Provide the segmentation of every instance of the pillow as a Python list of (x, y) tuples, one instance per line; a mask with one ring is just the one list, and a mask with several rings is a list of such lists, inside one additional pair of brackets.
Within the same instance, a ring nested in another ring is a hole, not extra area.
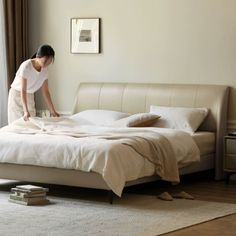
[(153, 126), (157, 127), (177, 129), (185, 131), (192, 133), (196, 131), (207, 115), (209, 109), (205, 108), (193, 108), (177, 107), (173, 107), (155, 106), (151, 105), (150, 108), (150, 113), (159, 115), (161, 117)]
[(157, 121), (157, 119), (161, 116), (155, 115), (157, 114), (145, 113), (138, 113), (136, 114), (135, 114), (125, 118), (123, 118), (114, 122), (112, 125), (114, 127), (146, 127), (151, 125)]
[(69, 117), (69, 118), (75, 121), (76, 121), (77, 125), (95, 125), (95, 124), (88, 120), (80, 117), (76, 115), (79, 113), (76, 114)]
[(121, 112), (108, 110), (98, 110), (94, 109), (92, 110), (86, 110), (73, 115), (70, 118), (74, 120), (78, 120), (82, 119), (87, 121), (95, 125), (99, 125), (104, 126), (109, 125), (113, 122), (122, 118), (129, 116), (129, 114)]

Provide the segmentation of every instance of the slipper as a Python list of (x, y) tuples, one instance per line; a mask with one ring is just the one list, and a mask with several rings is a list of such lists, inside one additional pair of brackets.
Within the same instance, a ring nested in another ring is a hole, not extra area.
[(173, 197), (167, 192), (164, 192), (162, 193), (156, 197), (162, 200), (169, 201), (173, 201)]
[(173, 198), (181, 198), (190, 200), (194, 200), (194, 197), (191, 195), (183, 191), (181, 191), (181, 192), (173, 194), (172, 195)]

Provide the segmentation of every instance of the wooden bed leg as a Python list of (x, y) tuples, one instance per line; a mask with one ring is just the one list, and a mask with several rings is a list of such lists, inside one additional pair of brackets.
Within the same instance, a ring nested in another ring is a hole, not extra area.
[(111, 204), (113, 204), (113, 197), (114, 195), (112, 190), (108, 190), (108, 196), (110, 205)]

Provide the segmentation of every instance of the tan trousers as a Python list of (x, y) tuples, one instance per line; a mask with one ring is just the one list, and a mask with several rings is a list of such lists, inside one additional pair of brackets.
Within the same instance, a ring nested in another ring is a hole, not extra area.
[[(18, 119), (22, 117), (24, 113), (23, 108), (21, 97), (21, 92), (18, 91), (12, 88), (9, 90), (8, 103), (8, 124), (9, 124)], [(27, 97), (27, 103), (29, 112), (31, 116), (35, 116), (36, 114), (35, 103), (34, 98), (34, 94), (29, 94), (28, 92)]]

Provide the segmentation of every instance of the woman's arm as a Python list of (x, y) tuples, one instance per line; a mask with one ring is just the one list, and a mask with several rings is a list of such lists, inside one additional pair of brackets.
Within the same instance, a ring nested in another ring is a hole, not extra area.
[(30, 115), (29, 110), (28, 112), (27, 97), (27, 79), (23, 78), (22, 77), (22, 82), (21, 97), (23, 108), (24, 113), (23, 117), (26, 122), (29, 119)]
[(58, 117), (60, 116), (59, 113), (56, 112), (53, 105), (50, 94), (48, 87), (48, 80), (46, 79), (43, 84), (42, 87), (42, 91), (44, 99), (50, 112), (54, 117)]

